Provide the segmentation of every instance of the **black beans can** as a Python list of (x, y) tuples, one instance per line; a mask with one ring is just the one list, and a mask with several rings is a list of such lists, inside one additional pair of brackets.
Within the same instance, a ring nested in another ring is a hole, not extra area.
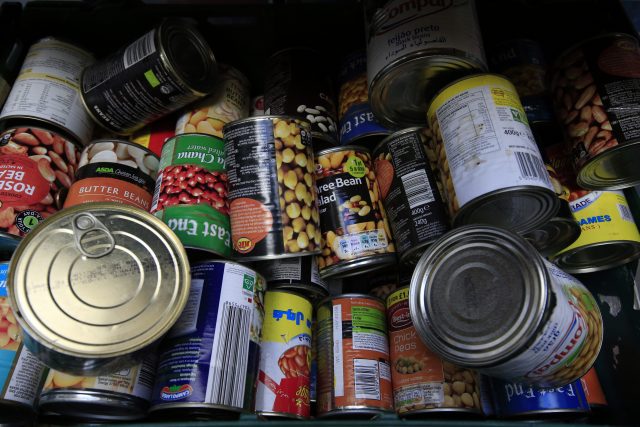
[(95, 121), (103, 127), (118, 134), (131, 134), (157, 119), (170, 113), (206, 95), (212, 91), (216, 82), (217, 66), (213, 53), (200, 33), (185, 20), (169, 19), (127, 46), (103, 60), (85, 69), (81, 77), (81, 95), (85, 106)]

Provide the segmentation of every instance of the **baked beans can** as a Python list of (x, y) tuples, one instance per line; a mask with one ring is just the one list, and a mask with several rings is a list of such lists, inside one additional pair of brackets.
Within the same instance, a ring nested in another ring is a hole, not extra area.
[(181, 134), (170, 139), (164, 144), (151, 210), (153, 214), (167, 224), (178, 237), (185, 247), (214, 253), (224, 258), (231, 257), (231, 233), (228, 209), (227, 174), (225, 164), (225, 152), (223, 140), (217, 137), (201, 134)]
[(318, 191), (318, 200), (322, 238), (322, 252), (318, 259), (320, 274), (323, 278), (351, 276), (387, 267), (396, 264), (395, 247), (383, 205), (370, 151), (364, 148), (355, 146), (345, 146), (323, 150), (317, 153), (315, 174)]
[(95, 140), (85, 147), (78, 162), (75, 177), (75, 181), (68, 190), (64, 203), (65, 208), (79, 204), (104, 201), (122, 203), (134, 206), (146, 211), (150, 211), (159, 164), (159, 156), (137, 144), (122, 140)]
[(338, 124), (332, 82), (323, 55), (319, 52), (309, 48), (300, 47), (285, 49), (275, 53), (267, 60), (266, 69), (264, 101), (265, 115), (285, 115), (308, 121), (311, 126), (314, 148), (318, 150), (322, 146), (335, 146), (338, 142)]
[(74, 375), (93, 376), (111, 373), (141, 361), (176, 322), (187, 301), (189, 289), (189, 264), (184, 250), (179, 240), (163, 222), (143, 210), (131, 206), (109, 202), (97, 202), (68, 208), (54, 215), (24, 238), (11, 260), (8, 277), (9, 301), (20, 327), (25, 346), (50, 367)]
[(80, 82), (82, 100), (88, 112), (99, 125), (117, 134), (128, 136), (148, 124), (204, 96), (213, 91), (217, 74), (217, 65), (213, 54), (203, 37), (191, 24), (179, 19), (166, 19), (160, 25), (110, 56), (84, 69)]
[(329, 284), (321, 278), (318, 269), (316, 257), (296, 257), (257, 262), (253, 266), (263, 274), (270, 289), (283, 289), (302, 293), (309, 297), (312, 301), (319, 301), (329, 295)]
[(250, 100), (248, 79), (238, 70), (231, 66), (224, 64), (219, 64), (219, 73), (213, 93), (193, 106), (181, 115), (176, 123), (175, 134), (192, 133), (208, 134), (222, 138), (222, 128), (227, 123), (249, 117), (249, 108)]
[(310, 380), (313, 306), (310, 300), (296, 293), (279, 290), (269, 290), (265, 295), (265, 315), (260, 344), (260, 359), (255, 401), (255, 412), (260, 416), (305, 419), (310, 418)]
[(259, 95), (252, 98), (250, 106), (250, 112), (249, 116), (252, 117), (261, 116), (265, 115), (264, 99), (264, 95)]
[(479, 378), (475, 371), (458, 367), (442, 360), (425, 346), (413, 326), (409, 311), (409, 287), (405, 286), (390, 294), (386, 299), (387, 319), (392, 379), (395, 411), (401, 416), (409, 416), (439, 412), (481, 413)]
[(0, 232), (21, 237), (26, 235), (48, 217), (60, 209), (59, 198), (60, 192), (70, 188), (75, 179), (75, 172), (78, 168), (79, 156), (79, 148), (75, 143), (56, 132), (44, 128), (25, 126), (5, 130), (0, 136)]
[(374, 144), (392, 132), (380, 125), (374, 116), (368, 101), (368, 88), (366, 72), (366, 52), (358, 51), (349, 55), (344, 59), (339, 76), (339, 95), (338, 104), (339, 108), (338, 113), (340, 131), (339, 140), (341, 145), (357, 144), (366, 145)]
[(602, 317), (594, 297), (580, 282), (540, 256), (534, 248), (521, 237), (506, 230), (487, 226), (465, 226), (448, 233), (430, 247), (420, 260), (412, 277), (409, 299), (411, 317), (418, 334), (430, 349), (444, 359), (463, 367), (474, 369), (482, 374), (541, 387), (560, 387), (576, 381), (590, 369), (599, 353), (603, 338)]
[[(425, 113), (428, 100), (445, 85), (461, 77), (487, 70), (474, 0), (458, 2), (445, 1), (417, 2), (402, 0), (389, 0), (381, 7), (373, 7), (366, 9), (367, 45), (367, 78), (369, 86), (369, 101), (375, 117), (383, 126), (393, 129), (425, 125)], [(371, 2), (377, 5), (384, 2)]]
[(141, 419), (145, 417), (149, 406), (155, 373), (155, 354), (151, 354), (139, 364), (125, 368), (107, 375), (95, 376), (73, 376), (60, 371), (50, 370), (46, 378), (38, 403), (38, 412), (45, 416), (60, 416), (89, 422), (94, 421), (121, 421)]
[(162, 153), (162, 147), (167, 140), (175, 136), (175, 118), (172, 114), (149, 124), (130, 136), (129, 140), (148, 149), (160, 157)]
[(248, 261), (313, 255), (320, 252), (320, 232), (314, 171), (314, 158), (311, 143), (311, 132), (309, 123), (292, 117), (278, 116), (261, 116), (233, 122), (224, 127), (225, 152), (228, 175), (228, 194), (232, 235), (233, 258)]
[(592, 367), (581, 379), (581, 383), (586, 396), (587, 401), (591, 409), (601, 409), (609, 406), (597, 374), (595, 367)]
[(551, 89), (558, 119), (563, 125), (564, 132), (572, 151), (573, 162), (578, 173), (577, 182), (579, 186), (593, 190), (610, 190), (630, 187), (640, 183), (640, 175), (633, 161), (640, 147), (640, 127), (636, 111), (640, 106), (639, 84), (640, 78), (636, 64), (640, 56), (640, 47), (636, 38), (626, 34), (614, 33), (591, 38), (571, 48), (559, 57), (552, 72)]
[(560, 204), (555, 194), (546, 169), (513, 84), (503, 77), (489, 74), (481, 74), (458, 80), (441, 90), (431, 102), (427, 113), (431, 134), (430, 148), (437, 162), (443, 189), (443, 195), (455, 226), (470, 224), (484, 224), (498, 226), (519, 233), (525, 233), (535, 230), (555, 216)]
[(160, 347), (157, 374), (152, 396), (152, 412), (161, 417), (176, 415), (182, 419), (186, 415), (203, 418), (217, 417), (223, 415), (235, 415), (252, 410), (254, 391), (258, 370), (260, 337), (265, 313), (264, 298), (266, 283), (263, 277), (252, 269), (230, 261), (208, 261), (192, 265), (191, 288), (189, 301), (179, 320), (163, 341)]
[(400, 261), (409, 264), (415, 264), (426, 247), (449, 230), (449, 222), (444, 205), (426, 154), (422, 140), (423, 136), (420, 128), (410, 128), (397, 132), (386, 138), (377, 145), (373, 151), (374, 167), (380, 190), (380, 197), (383, 201), (395, 240)]
[(0, 114), (0, 121), (11, 123), (30, 121), (69, 135), (84, 145), (90, 141), (94, 125), (90, 117), (83, 107), (80, 94), (80, 77), (83, 69), (95, 62), (93, 55), (77, 46), (51, 37), (47, 37), (40, 40), (30, 47), (18, 76)]
[(360, 417), (369, 418), (393, 411), (393, 402), (391, 378), (391, 369), (384, 303), (376, 297), (358, 294), (344, 294), (339, 296), (330, 297), (319, 304), (317, 311), (317, 325), (318, 343), (317, 352), (318, 362), (317, 417)]

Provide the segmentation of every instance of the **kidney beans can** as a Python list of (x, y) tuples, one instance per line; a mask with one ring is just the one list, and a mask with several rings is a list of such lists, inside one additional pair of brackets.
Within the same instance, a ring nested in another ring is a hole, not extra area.
[(161, 24), (126, 47), (93, 65), (84, 69), (81, 78), (81, 95), (86, 108), (96, 122), (103, 127), (118, 134), (126, 135), (131, 134), (148, 124), (210, 93), (214, 88), (217, 72), (217, 65), (212, 52), (201, 34), (191, 25), (179, 19), (166, 19)]
[(313, 307), (310, 300), (296, 293), (279, 290), (271, 290), (265, 293), (265, 316), (260, 345), (260, 359), (255, 400), (255, 412), (260, 416), (305, 419), (310, 418), (310, 380)]
[(317, 264), (316, 257), (296, 257), (292, 258), (276, 259), (268, 261), (261, 261), (254, 263), (254, 267), (264, 275), (270, 289), (282, 289), (299, 292), (304, 294), (314, 302), (324, 298), (329, 295), (329, 285), (320, 277)]
[(94, 57), (88, 52), (76, 46), (50, 37), (38, 41), (30, 48), (17, 78), (0, 114), (0, 120), (11, 123), (18, 121), (23, 123), (27, 120), (54, 127), (59, 131), (70, 135), (84, 145), (90, 141), (94, 124), (90, 117), (83, 107), (80, 95), (80, 77), (83, 69), (94, 62)]
[(164, 143), (175, 135), (175, 119), (173, 115), (170, 115), (153, 122), (131, 135), (129, 139), (130, 141), (149, 149), (159, 157), (161, 156)]
[(594, 297), (579, 281), (542, 258), (526, 240), (506, 230), (487, 226), (465, 226), (448, 233), (426, 250), (413, 273), (409, 298), (411, 318), (418, 333), (428, 347), (441, 357), (460, 366), (475, 369), (482, 374), (543, 387), (558, 387), (577, 380), (590, 369), (599, 353), (603, 337), (602, 318)]
[(435, 156), (444, 190), (443, 196), (446, 201), (455, 226), (475, 223), (499, 226), (521, 234), (532, 231), (553, 218), (559, 209), (559, 204), (514, 86), (506, 79), (498, 75), (482, 74), (458, 80), (440, 91), (431, 102), (427, 113), (432, 136), (430, 145)]
[(385, 1), (383, 7), (371, 8), (366, 11), (367, 41), (367, 74), (370, 104), (376, 119), (384, 126), (393, 129), (425, 125), (424, 113), (427, 108), (427, 101), (445, 85), (461, 77), (487, 70), (474, 0), (453, 3), (449, 1), (419, 2), (400, 0)]
[(329, 297), (319, 304), (317, 311), (318, 356), (318, 392), (317, 417), (360, 417), (370, 418), (393, 410), (393, 402), (389, 353), (384, 302), (372, 296), (357, 294), (344, 294), (339, 296)]
[(53, 131), (38, 127), (19, 127), (5, 130), (0, 136), (0, 232), (23, 237), (49, 216), (57, 212), (60, 207), (58, 203), (60, 191), (68, 190), (74, 181), (79, 159), (79, 147), (73, 142)]
[(439, 412), (481, 413), (479, 379), (475, 371), (458, 367), (442, 360), (425, 346), (413, 326), (409, 311), (409, 287), (405, 286), (390, 294), (386, 300), (388, 332), (395, 411), (401, 416), (409, 416)]
[(320, 252), (320, 233), (314, 170), (314, 159), (311, 143), (311, 131), (308, 123), (291, 117), (277, 116), (261, 116), (233, 122), (224, 127), (224, 135), (228, 182), (233, 250), (233, 256), (244, 261), (314, 255)]
[(585, 393), (588, 404), (591, 409), (600, 409), (608, 407), (608, 403), (598, 377), (595, 367), (592, 367), (581, 379), (581, 384)]
[(350, 276), (369, 271), (381, 269), (396, 263), (395, 248), (389, 226), (380, 195), (380, 191), (369, 150), (354, 146), (346, 146), (319, 151), (317, 155), (315, 172), (318, 191), (318, 199), (322, 237), (322, 254), (317, 258), (321, 277), (325, 278)]
[(160, 348), (156, 381), (153, 390), (151, 411), (164, 418), (175, 416), (183, 420), (185, 415), (204, 418), (232, 415), (252, 410), (254, 391), (258, 370), (260, 337), (265, 313), (264, 296), (266, 285), (264, 278), (251, 269), (231, 261), (209, 261), (193, 265), (189, 301), (179, 320), (163, 341)]
[(202, 134), (181, 134), (170, 139), (164, 144), (151, 212), (166, 223), (176, 234), (185, 247), (214, 253), (225, 258), (231, 256), (231, 231), (230, 227), (224, 143), (220, 138)]

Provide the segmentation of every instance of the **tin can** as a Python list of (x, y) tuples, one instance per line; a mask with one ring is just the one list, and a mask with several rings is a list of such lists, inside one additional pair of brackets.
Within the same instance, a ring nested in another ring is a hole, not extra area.
[(94, 57), (88, 52), (76, 46), (47, 36), (30, 47), (18, 76), (0, 114), (0, 120), (8, 122), (10, 126), (16, 126), (10, 122), (23, 123), (27, 121), (40, 124), (71, 136), (84, 145), (90, 141), (94, 124), (80, 101), (80, 77), (83, 69), (94, 62)]
[(315, 176), (318, 190), (318, 200), (322, 238), (322, 254), (317, 258), (321, 277), (345, 277), (384, 268), (396, 263), (395, 248), (389, 226), (380, 195), (380, 191), (369, 150), (354, 146), (346, 146), (319, 151), (317, 155)]
[(6, 130), (0, 134), (0, 232), (23, 237), (49, 216), (57, 212), (60, 207), (59, 200), (59, 192), (69, 188), (74, 181), (79, 158), (79, 149), (77, 145), (56, 132), (37, 127), (20, 127)]
[(395, 291), (399, 286), (399, 272), (396, 264), (387, 268), (357, 275), (348, 279), (343, 285), (343, 292), (348, 293), (361, 293), (371, 295), (385, 301), (388, 295)]
[(310, 418), (310, 378), (312, 337), (311, 333), (313, 308), (310, 300), (296, 293), (278, 290), (269, 290), (265, 296), (265, 317), (260, 344), (260, 359), (254, 411), (260, 416), (305, 419)]
[(404, 286), (391, 294), (386, 298), (387, 324), (389, 333), (391, 369), (395, 410), (401, 416), (410, 416), (438, 412), (452, 412), (481, 414), (480, 393), (478, 377), (475, 371), (459, 367), (442, 360), (424, 345), (415, 330), (409, 312), (409, 286)]
[(20, 326), (25, 346), (50, 367), (74, 375), (102, 375), (138, 363), (177, 320), (187, 301), (189, 289), (189, 266), (184, 249), (173, 232), (158, 219), (140, 209), (121, 204), (101, 202), (71, 207), (52, 216), (23, 240), (12, 258), (8, 278), (10, 302)]
[(45, 416), (60, 416), (88, 422), (95, 421), (121, 421), (141, 419), (145, 417), (149, 406), (155, 373), (155, 354), (151, 354), (144, 359), (142, 363), (134, 366), (125, 368), (111, 374), (94, 377), (88, 376), (74, 376), (55, 370), (49, 370), (38, 404), (39, 413)]
[(100, 140), (94, 141), (85, 147), (78, 162), (75, 177), (75, 181), (68, 190), (64, 204), (64, 208), (81, 204), (101, 201), (122, 203), (134, 206), (146, 211), (150, 210), (159, 164), (159, 156), (139, 145), (123, 140), (114, 139), (112, 140)]
[(230, 123), (224, 127), (224, 136), (227, 167), (231, 226), (234, 257), (245, 261), (313, 255), (320, 252), (320, 232), (314, 169), (314, 158), (311, 143), (311, 131), (308, 123), (291, 117), (263, 116), (250, 118)]
[(496, 75), (484, 74), (461, 79), (440, 91), (431, 102), (427, 113), (432, 136), (430, 144), (437, 160), (444, 191), (442, 196), (446, 201), (455, 226), (477, 223), (498, 226), (522, 234), (536, 229), (554, 217), (559, 208), (559, 204), (514, 86), (506, 79)]
[(213, 93), (183, 113), (178, 119), (175, 130), (175, 134), (192, 133), (207, 134), (223, 138), (222, 129), (224, 125), (232, 121), (243, 119), (249, 116), (249, 81), (240, 71), (231, 66), (220, 63), (218, 76)]
[(224, 414), (231, 415), (252, 410), (254, 389), (258, 371), (260, 338), (265, 312), (263, 300), (266, 284), (263, 277), (251, 269), (231, 261), (209, 261), (196, 264), (191, 269), (191, 288), (189, 301), (179, 320), (161, 344), (156, 381), (154, 386), (151, 411), (164, 419), (168, 416), (185, 417), (216, 418)]
[(597, 409), (603, 409), (609, 406), (597, 374), (595, 367), (592, 367), (581, 379), (581, 384), (585, 394), (587, 402), (592, 410)]
[(264, 95), (258, 95), (251, 100), (250, 108), (250, 112), (249, 116), (252, 117), (261, 116), (265, 115), (264, 99)]
[(482, 374), (543, 387), (558, 387), (576, 381), (590, 369), (598, 355), (603, 339), (602, 318), (595, 300), (592, 295), (579, 281), (545, 260), (521, 237), (505, 230), (487, 226), (465, 226), (450, 232), (429, 248), (420, 260), (412, 277), (409, 301), (411, 317), (418, 334), (432, 351), (448, 361), (464, 367), (475, 369)]
[(284, 115), (291, 116), (308, 121), (311, 125), (314, 148), (319, 149), (321, 144), (335, 147), (338, 142), (338, 123), (335, 104), (335, 96), (329, 72), (323, 55), (319, 52), (309, 48), (288, 48), (280, 51), (272, 55), (267, 61), (265, 68), (267, 72), (265, 79), (264, 108), (266, 115)]
[(366, 72), (366, 52), (358, 51), (349, 55), (344, 59), (339, 76), (339, 82), (340, 86), (338, 104), (339, 108), (338, 115), (340, 130), (339, 140), (341, 145), (355, 144), (375, 146), (378, 141), (392, 132), (380, 125), (374, 116), (368, 101), (368, 88)]
[(369, 418), (393, 411), (393, 403), (390, 364), (384, 302), (372, 296), (357, 294), (344, 294), (326, 299), (318, 306), (317, 318), (318, 345), (317, 349), (318, 365), (318, 392), (317, 417), (360, 417)]
[(574, 165), (578, 171), (577, 183), (581, 187), (594, 190), (608, 190), (626, 188), (640, 183), (640, 173), (632, 159), (636, 158), (640, 144), (640, 124), (636, 112), (640, 105), (639, 89), (640, 79), (636, 64), (640, 49), (637, 39), (630, 35), (617, 33), (604, 35), (587, 40), (560, 55), (552, 73), (551, 86), (557, 117), (564, 127), (564, 132), (572, 151)]
[(123, 135), (131, 134), (148, 124), (212, 92), (216, 81), (217, 67), (214, 56), (202, 35), (192, 26), (185, 21), (177, 19), (166, 19), (157, 27), (122, 49), (97, 63), (84, 69), (81, 78), (81, 97), (88, 112), (99, 125), (113, 132)]
[(380, 190), (380, 197), (384, 204), (396, 243), (400, 261), (404, 263), (415, 264), (426, 247), (449, 230), (449, 221), (432, 171), (427, 158), (422, 140), (423, 136), (419, 128), (409, 128), (397, 132), (386, 138), (373, 149), (374, 167)]
[(129, 140), (150, 150), (159, 157), (161, 156), (164, 143), (175, 135), (175, 119), (174, 115), (169, 115), (151, 123), (130, 136)]
[(227, 187), (227, 174), (225, 164), (224, 142), (218, 137), (200, 134), (182, 134), (172, 138), (164, 144), (151, 211), (174, 231), (184, 246), (191, 249), (203, 250), (228, 258), (231, 254), (231, 236)]
[(264, 261), (253, 263), (256, 270), (263, 274), (270, 289), (283, 289), (302, 293), (313, 301), (318, 301), (329, 295), (329, 284), (321, 278), (318, 269), (316, 257), (297, 257), (292, 258), (276, 259), (268, 261)]
[(579, 380), (566, 385), (554, 388), (540, 388), (521, 383), (504, 381), (496, 378), (491, 378), (491, 388), (496, 409), (496, 416), (506, 418), (563, 418), (585, 416), (589, 411), (589, 406), (582, 385)]
[(403, 0), (389, 0), (382, 7), (366, 10), (367, 42), (367, 74), (370, 104), (376, 119), (386, 128), (397, 129), (414, 126), (424, 126), (427, 103), (443, 86), (461, 77), (487, 70), (474, 0), (458, 2), (407, 2)]

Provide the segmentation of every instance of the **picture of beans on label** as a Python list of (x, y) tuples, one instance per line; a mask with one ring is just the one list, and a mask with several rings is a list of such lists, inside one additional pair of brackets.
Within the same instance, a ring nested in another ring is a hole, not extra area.
[(19, 236), (24, 236), (47, 217), (58, 211), (58, 197), (59, 191), (70, 188), (75, 178), (75, 172), (78, 166), (78, 148), (75, 143), (54, 132), (40, 128), (30, 127), (21, 127), (4, 131), (0, 136), (0, 231)]
[(16, 319), (10, 306), (7, 298), (6, 281), (8, 266), (7, 262), (0, 265), (0, 350), (9, 350), (16, 351), (21, 341), (19, 330)]

